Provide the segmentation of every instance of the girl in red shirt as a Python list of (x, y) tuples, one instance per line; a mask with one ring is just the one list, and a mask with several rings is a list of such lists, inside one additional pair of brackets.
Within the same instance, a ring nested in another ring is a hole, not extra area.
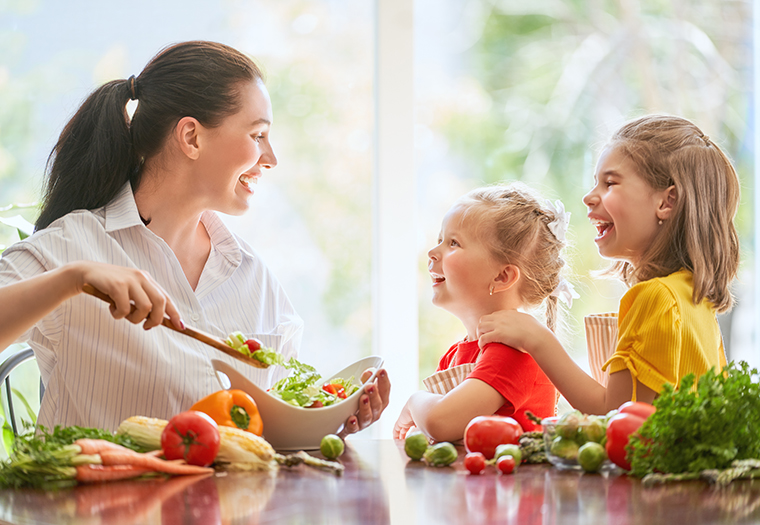
[(394, 438), (403, 439), (412, 427), (417, 427), (434, 441), (454, 441), (462, 438), (467, 423), (476, 416), (494, 414), (513, 417), (528, 431), (536, 426), (524, 415), (528, 410), (539, 417), (555, 416), (557, 390), (529, 355), (497, 343), (490, 344), (481, 350), (478, 345), (477, 328), (481, 317), (499, 310), (531, 308), (546, 302), (546, 322), (551, 331), (555, 329), (559, 298), (572, 299), (574, 291), (559, 275), (565, 263), (560, 254), (563, 247), (569, 218), (560, 202), (542, 201), (521, 183), (476, 189), (459, 199), (444, 217), (437, 245), (428, 252), (434, 304), (447, 310), (461, 320), (467, 331), (465, 339), (453, 345), (441, 359), (436, 373), (422, 381), (428, 390), (414, 393), (407, 402), (394, 427)]

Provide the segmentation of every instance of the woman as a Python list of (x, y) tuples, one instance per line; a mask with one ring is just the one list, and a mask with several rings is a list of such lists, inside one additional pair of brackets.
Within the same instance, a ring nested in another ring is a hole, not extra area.
[[(46, 389), (39, 416), (40, 425), (78, 425), (115, 429), (126, 416), (139, 415), (167, 418), (190, 407), (195, 401), (219, 388), (209, 358), (226, 359), (258, 384), (269, 384), (285, 373), (281, 366), (261, 371), (227, 357), (214, 349), (168, 329), (153, 330), (166, 314), (177, 327), (186, 319), (194, 326), (222, 337), (235, 330), (256, 337), (288, 358), (297, 354), (303, 324), (274, 276), (247, 244), (229, 232), (214, 212), (244, 214), (262, 171), (278, 164), (268, 138), (273, 119), (270, 100), (258, 67), (244, 54), (219, 43), (196, 41), (173, 45), (155, 56), (138, 77), (106, 83), (91, 94), (64, 129), (50, 157), (46, 192), (34, 235), (7, 249), (0, 260), (0, 348), (25, 339), (34, 350)], [(385, 370), (360, 399), (360, 411), (346, 422), (344, 434), (358, 431), (377, 419), (387, 404), (390, 386)], [(108, 311), (100, 300), (81, 294), (85, 282), (108, 294), (116, 304)], [(131, 122), (125, 110), (129, 99), (139, 101)]]

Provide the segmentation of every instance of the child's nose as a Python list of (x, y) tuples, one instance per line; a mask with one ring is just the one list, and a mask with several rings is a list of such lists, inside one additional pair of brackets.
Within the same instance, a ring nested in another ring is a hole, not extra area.
[(595, 192), (595, 189), (593, 189), (587, 193), (582, 199), (584, 204), (588, 207), (590, 207), (598, 202), (598, 197)]
[(433, 248), (428, 251), (428, 256), (429, 260), (433, 261), (437, 260), (437, 257), (435, 251), (433, 251), (437, 248)]

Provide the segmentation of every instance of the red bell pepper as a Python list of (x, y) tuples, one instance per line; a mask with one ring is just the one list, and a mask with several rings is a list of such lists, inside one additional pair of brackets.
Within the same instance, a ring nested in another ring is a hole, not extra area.
[(648, 416), (652, 414), (657, 409), (652, 405), (640, 402), (625, 402), (618, 410), (618, 414), (613, 417), (608, 421), (606, 433), (607, 441), (605, 446), (608, 458), (614, 463), (625, 470), (630, 470), (631, 466), (626, 457), (627, 453), (626, 447), (628, 443), (630, 436), (637, 432)]
[(338, 397), (342, 399), (346, 399), (347, 397), (344, 387), (339, 384), (335, 383), (330, 383), (328, 384), (324, 384), (322, 387), (323, 390)]

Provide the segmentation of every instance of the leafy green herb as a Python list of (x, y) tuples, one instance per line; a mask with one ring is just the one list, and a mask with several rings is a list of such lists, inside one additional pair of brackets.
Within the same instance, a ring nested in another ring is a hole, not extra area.
[(684, 377), (678, 390), (667, 384), (654, 403), (658, 410), (647, 419), (637, 435), (632, 436), (628, 446), (633, 474), (640, 477), (653, 473), (694, 473), (709, 469), (727, 469), (736, 460), (760, 458), (760, 388), (757, 369), (750, 369), (746, 361), (737, 365), (732, 362), (718, 374), (712, 369), (700, 377), (694, 389), (694, 373)]
[(73, 426), (69, 427), (56, 426), (51, 433), (41, 425), (37, 433), (28, 425), (25, 433), (15, 437), (13, 451), (8, 459), (0, 465), (0, 487), (7, 488), (31, 487), (44, 488), (60, 488), (75, 484), (76, 471), (74, 464), (80, 451), (79, 447), (73, 445), (76, 440), (85, 438), (107, 440), (139, 452), (145, 452), (144, 448), (140, 446), (128, 435), (115, 435), (106, 430)]

